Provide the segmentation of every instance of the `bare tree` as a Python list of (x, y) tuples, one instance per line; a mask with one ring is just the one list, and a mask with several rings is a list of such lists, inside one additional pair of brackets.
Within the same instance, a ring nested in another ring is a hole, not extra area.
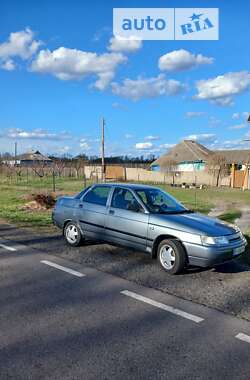
[(60, 177), (62, 176), (64, 168), (66, 167), (66, 160), (57, 158), (53, 163), (53, 167), (54, 173)]
[(208, 171), (211, 174), (216, 178), (216, 185), (218, 188), (220, 179), (221, 179), (227, 175), (229, 175), (229, 167), (226, 160), (225, 156), (219, 153), (214, 153), (210, 158), (207, 163)]
[(39, 176), (41, 178), (43, 178), (45, 175), (46, 162), (43, 160), (36, 160), (35, 162), (34, 160), (31, 166), (31, 167), (35, 174)]
[(175, 174), (177, 170), (177, 165), (178, 165), (176, 161), (172, 159), (166, 159), (168, 160), (164, 161), (164, 172), (168, 174), (168, 175), (172, 175), (172, 184), (176, 183), (175, 182)]
[(77, 178), (79, 178), (81, 169), (83, 169), (85, 165), (86, 160), (85, 162), (84, 158), (80, 157), (78, 158), (76, 158), (72, 160), (72, 165), (75, 170)]

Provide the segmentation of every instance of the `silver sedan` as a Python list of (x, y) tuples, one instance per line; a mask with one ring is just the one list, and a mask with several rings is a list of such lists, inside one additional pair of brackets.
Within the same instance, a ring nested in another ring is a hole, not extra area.
[(129, 247), (149, 253), (152, 258), (158, 258), (160, 264), (165, 271), (174, 274), (181, 272), (188, 265), (193, 265), (203, 267), (216, 265), (236, 258), (245, 251), (246, 240), (237, 226), (230, 225), (188, 209), (167, 193), (156, 187), (134, 184), (96, 184), (84, 190), (75, 196), (59, 198), (53, 211), (52, 217), (54, 224), (61, 228), (68, 245), (77, 246), (85, 239), (101, 240), (112, 244)]

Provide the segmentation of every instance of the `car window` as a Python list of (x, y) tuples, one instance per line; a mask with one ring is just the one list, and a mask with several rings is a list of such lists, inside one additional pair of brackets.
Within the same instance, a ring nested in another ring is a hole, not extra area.
[(128, 210), (133, 211), (137, 210), (138, 211), (142, 210), (141, 206), (140, 205), (137, 201), (133, 194), (128, 190), (120, 188), (116, 188), (114, 191), (111, 204), (111, 207)]
[(97, 186), (93, 188), (95, 189), (90, 190), (84, 197), (83, 200), (85, 202), (101, 205), (105, 206), (107, 202), (108, 196), (110, 191), (110, 187), (108, 186)]
[(139, 196), (142, 201), (149, 210), (150, 212), (157, 213), (173, 213), (184, 212), (189, 211), (173, 198), (173, 197), (159, 189), (143, 189), (141, 190), (136, 190), (137, 195)]

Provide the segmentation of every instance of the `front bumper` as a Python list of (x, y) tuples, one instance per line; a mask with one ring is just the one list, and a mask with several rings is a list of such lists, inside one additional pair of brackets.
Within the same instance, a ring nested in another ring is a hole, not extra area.
[(209, 246), (201, 245), (185, 242), (183, 243), (185, 247), (188, 256), (189, 264), (202, 267), (207, 267), (217, 265), (234, 259), (238, 257), (244, 253), (247, 243), (245, 238), (244, 238), (234, 243), (231, 243), (225, 246)]

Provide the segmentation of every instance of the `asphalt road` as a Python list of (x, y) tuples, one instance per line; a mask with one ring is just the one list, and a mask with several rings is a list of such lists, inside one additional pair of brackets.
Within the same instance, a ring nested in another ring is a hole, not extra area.
[(161, 269), (156, 261), (152, 261), (145, 253), (137, 252), (104, 244), (95, 244), (87, 242), (85, 245), (79, 248), (72, 248), (67, 246), (62, 238), (60, 231), (50, 232), (46, 235), (32, 231), (29, 232), (9, 225), (2, 224), (0, 227), (0, 236), (15, 241), (20, 242), (36, 249), (59, 257), (68, 259), (76, 263), (90, 266), (106, 273), (121, 277), (140, 285), (160, 290), (166, 294), (170, 294), (232, 314), (250, 321), (250, 268), (238, 260), (209, 269), (190, 268), (186, 273), (176, 276), (169, 275)]
[[(30, 244), (11, 239), (3, 238), (3, 227), (0, 239), (0, 334), (0, 379), (230, 379), (249, 379), (250, 367), (250, 322), (139, 284), (79, 263), (32, 248)], [(100, 251), (105, 247), (98, 245)]]

